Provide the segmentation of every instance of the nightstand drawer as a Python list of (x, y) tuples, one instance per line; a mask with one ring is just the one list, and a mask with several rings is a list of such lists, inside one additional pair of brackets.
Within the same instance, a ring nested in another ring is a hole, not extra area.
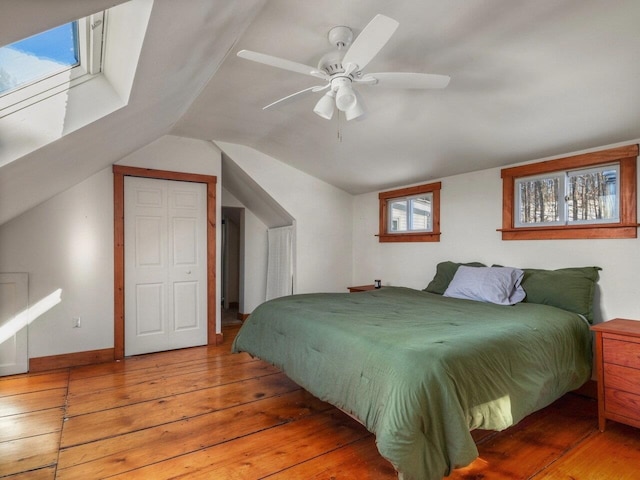
[(594, 325), (590, 329), (595, 332), (595, 363), (598, 379), (598, 422), (599, 430), (605, 432), (607, 418), (640, 428), (640, 321), (618, 318), (609, 321)]
[(636, 395), (626, 392), (607, 388), (605, 391), (605, 412), (618, 415), (638, 421), (640, 421), (640, 395)]
[(604, 363), (605, 387), (607, 389), (611, 388), (640, 395), (640, 370), (613, 364)]
[(618, 340), (605, 336), (603, 339), (603, 361), (607, 363), (611, 363), (630, 367), (640, 369), (640, 344), (635, 342)]

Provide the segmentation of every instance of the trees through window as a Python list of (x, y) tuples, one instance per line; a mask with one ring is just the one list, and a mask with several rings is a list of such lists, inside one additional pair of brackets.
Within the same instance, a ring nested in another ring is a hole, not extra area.
[(636, 164), (639, 146), (633, 145), (603, 151), (521, 166), (502, 170), (503, 186), (503, 239), (584, 238), (635, 238), (637, 234), (636, 185)]
[(576, 170), (516, 179), (516, 226), (551, 225), (562, 225), (584, 223), (615, 222), (619, 221), (619, 163), (591, 169)]

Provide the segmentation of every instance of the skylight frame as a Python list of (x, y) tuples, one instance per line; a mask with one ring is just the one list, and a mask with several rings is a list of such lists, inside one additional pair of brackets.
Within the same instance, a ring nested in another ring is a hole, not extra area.
[(94, 77), (101, 72), (106, 18), (105, 12), (99, 12), (77, 20), (79, 64), (65, 69), (54, 74), (9, 91), (0, 96), (0, 118), (1, 118), (69, 89)]

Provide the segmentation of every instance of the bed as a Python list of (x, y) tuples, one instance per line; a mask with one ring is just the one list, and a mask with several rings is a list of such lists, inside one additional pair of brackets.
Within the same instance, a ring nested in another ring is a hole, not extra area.
[[(425, 291), (399, 287), (388, 287), (361, 293), (326, 293), (295, 295), (271, 300), (258, 307), (240, 329), (232, 348), (233, 352), (247, 352), (278, 367), (294, 381), (317, 397), (334, 405), (357, 419), (376, 436), (376, 445), (381, 455), (392, 463), (402, 480), (436, 480), (473, 461), (479, 455), (469, 430), (478, 429), (503, 430), (586, 382), (591, 376), (591, 338), (587, 320), (593, 311), (575, 312), (544, 303), (520, 302), (513, 305), (503, 305), (442, 295), (442, 284)], [(577, 309), (592, 308), (584, 302)]]

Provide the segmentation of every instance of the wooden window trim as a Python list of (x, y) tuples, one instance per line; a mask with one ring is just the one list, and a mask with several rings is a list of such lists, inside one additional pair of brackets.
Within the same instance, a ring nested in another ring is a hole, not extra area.
[[(637, 170), (638, 144), (590, 153), (503, 169), (500, 171), (503, 182), (503, 224), (500, 230), (503, 240), (573, 239), (637, 238)], [(601, 224), (561, 226), (515, 227), (514, 209), (515, 195), (514, 186), (517, 178), (601, 165), (614, 162), (620, 163), (619, 193), (620, 197), (620, 222)]]
[[(440, 198), (441, 182), (433, 183), (382, 192), (379, 193), (379, 232), (378, 237), (380, 242), (439, 242), (441, 233), (440, 230)], [(388, 223), (388, 202), (392, 199), (416, 195), (423, 193), (432, 193), (432, 220), (433, 228), (431, 232), (388, 233), (387, 229)]]
[(201, 183), (206, 184), (207, 191), (207, 345), (218, 345), (222, 343), (222, 334), (216, 334), (216, 189), (217, 177), (206, 175), (113, 165), (114, 187), (114, 359), (119, 360), (124, 358), (124, 224), (124, 176), (130, 176)]

